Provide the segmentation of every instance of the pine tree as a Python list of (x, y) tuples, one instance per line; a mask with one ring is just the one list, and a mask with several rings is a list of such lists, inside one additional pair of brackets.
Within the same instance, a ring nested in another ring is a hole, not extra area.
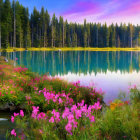
[(2, 19), (2, 14), (3, 4), (3, 0), (1, 0), (0, 3), (0, 10), (1, 8), (0, 13), (0, 50), (1, 48), (1, 31)]

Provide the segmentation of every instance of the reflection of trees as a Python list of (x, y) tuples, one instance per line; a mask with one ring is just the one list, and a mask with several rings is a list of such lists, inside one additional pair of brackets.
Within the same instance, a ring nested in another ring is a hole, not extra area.
[[(36, 52), (27, 51), (23, 52), (16, 52), (16, 57), (18, 58), (18, 62), (20, 65), (24, 65), (33, 71), (42, 74), (44, 74), (48, 72), (52, 75), (61, 74), (66, 74), (69, 72), (76, 73), (83, 73), (85, 74), (93, 72), (97, 75), (97, 72), (102, 72), (106, 73), (108, 69), (109, 70), (112, 71), (117, 71), (119, 70), (124, 73), (125, 72), (129, 72), (134, 70), (139, 71), (140, 63), (140, 53), (136, 52), (101, 52), (81, 51), (70, 51), (64, 52), (56, 51)], [(14, 57), (13, 53), (5, 53), (9, 58), (14, 59)]]

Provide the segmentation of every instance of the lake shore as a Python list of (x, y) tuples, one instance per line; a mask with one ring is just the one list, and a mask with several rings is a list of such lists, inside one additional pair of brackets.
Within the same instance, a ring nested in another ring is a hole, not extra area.
[(80, 81), (73, 83), (67, 83), (67, 82), (57, 78), (49, 77), (46, 75), (40, 76), (30, 71), (26, 68), (22, 67), (15, 67), (12, 65), (13, 61), (9, 60), (7, 63), (4, 59), (4, 57), (0, 57), (0, 105), (1, 109), (8, 110), (15, 113), (11, 117), (11, 123), (13, 123), (13, 128), (6, 128), (5, 127), (6, 131), (2, 129), (3, 133), (2, 134), (6, 133), (6, 138), (17, 139), (21, 137), (28, 138), (38, 138), (39, 140), (44, 139), (59, 139), (66, 140), (73, 139), (78, 140), (86, 137), (88, 139), (104, 139), (110, 137), (115, 140), (121, 138), (122, 140), (124, 136), (129, 139), (136, 138), (134, 139), (140, 138), (139, 132), (140, 128), (139, 121), (140, 92), (138, 91), (136, 87), (132, 87), (132, 96), (130, 101), (117, 100), (110, 102), (110, 105), (105, 105), (103, 99), (103, 92), (95, 88), (80, 86)]
[(31, 48), (14, 48), (0, 49), (0, 52), (4, 51), (8, 52), (21, 51), (26, 51), (24, 50), (33, 51), (140, 51), (140, 47), (130, 48), (117, 48), (113, 47), (113, 48), (108, 47), (104, 48), (98, 48), (86, 47), (88, 48), (79, 47), (71, 48), (73, 47), (58, 48), (53, 47), (55, 48), (42, 48), (44, 47), (38, 48), (33, 47)]

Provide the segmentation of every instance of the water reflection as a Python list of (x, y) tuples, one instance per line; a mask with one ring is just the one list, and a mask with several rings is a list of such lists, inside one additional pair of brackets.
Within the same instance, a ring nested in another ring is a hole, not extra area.
[(133, 84), (139, 85), (140, 81), (140, 71), (139, 73), (140, 65), (140, 52), (101, 52), (79, 51), (74, 51), (62, 52), (58, 51), (40, 52), (29, 51), (25, 51), (23, 52), (7, 53), (3, 53), (7, 58), (12, 59), (18, 58), (17, 62), (19, 65), (23, 65), (25, 66), (34, 72), (38, 72), (40, 74), (44, 74), (48, 73), (52, 76), (56, 76), (56, 75), (65, 79), (69, 81), (75, 81), (80, 80), (82, 85), (89, 85), (90, 82), (94, 82), (97, 87), (102, 87), (105, 92), (106, 93), (105, 98), (106, 101), (111, 100), (118, 96), (119, 91), (125, 91), (125, 93), (128, 89), (128, 85)]

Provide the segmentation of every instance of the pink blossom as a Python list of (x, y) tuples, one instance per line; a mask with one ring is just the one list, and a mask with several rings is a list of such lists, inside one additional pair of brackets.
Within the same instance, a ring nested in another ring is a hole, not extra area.
[(39, 110), (39, 107), (32, 106), (33, 109), (32, 113), (32, 117), (35, 119)]
[(74, 112), (76, 111), (77, 107), (78, 106), (74, 105), (71, 107), (71, 111)]
[(81, 103), (77, 103), (78, 107), (81, 106), (85, 105), (84, 104), (84, 100), (83, 99)]
[(54, 116), (56, 122), (59, 122), (60, 120), (60, 116), (59, 112), (57, 112), (53, 109), (52, 113)]
[(14, 135), (16, 138), (16, 133), (14, 128), (11, 132), (11, 135)]
[(23, 117), (24, 117), (24, 113), (23, 110), (20, 110), (20, 116)]
[(59, 104), (63, 103), (63, 101), (60, 97), (58, 101), (59, 101)]
[(82, 114), (81, 110), (77, 110), (75, 111), (76, 119), (79, 119), (81, 116), (81, 112)]
[(51, 117), (49, 121), (49, 122), (54, 123), (54, 117)]
[(72, 123), (73, 121), (74, 123), (74, 115), (73, 114), (69, 114), (67, 118), (68, 118), (68, 122)]
[(14, 118), (15, 117), (11, 116), (11, 122), (14, 123)]
[(89, 118), (91, 122), (95, 122), (95, 117), (90, 115)]
[(64, 119), (68, 116), (70, 112), (69, 108), (66, 107), (62, 115), (63, 120)]
[(71, 134), (73, 133), (71, 133), (72, 127), (71, 123), (68, 123), (65, 127), (66, 131)]
[(37, 118), (38, 120), (41, 119), (45, 119), (46, 115), (46, 114), (42, 112), (38, 114)]
[(99, 101), (93, 105), (93, 109), (99, 110), (100, 108), (101, 110), (102, 104), (101, 106)]
[(18, 113), (14, 113), (14, 117), (18, 116), (20, 114)]

